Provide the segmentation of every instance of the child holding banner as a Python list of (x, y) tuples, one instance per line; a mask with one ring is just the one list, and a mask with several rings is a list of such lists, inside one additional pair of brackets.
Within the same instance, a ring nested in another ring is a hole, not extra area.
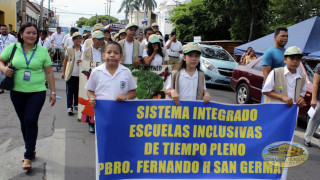
[(306, 93), (306, 77), (302, 72), (298, 72), (297, 69), (299, 67), (301, 59), (303, 55), (301, 49), (295, 46), (287, 48), (284, 55), (284, 60), (287, 66), (283, 67), (277, 68), (271, 71), (266, 79), (265, 84), (262, 90), (263, 94), (266, 95), (264, 101), (265, 103), (278, 102), (285, 102), (290, 108), (293, 104), (295, 101), (300, 107), (306, 104), (304, 97)]
[(178, 71), (172, 72), (172, 76), (169, 77), (166, 87), (165, 93), (172, 97), (174, 104), (179, 105), (181, 100), (188, 100), (192, 101), (197, 100), (203, 100), (205, 104), (209, 102), (211, 98), (210, 94), (206, 90), (206, 86), (205, 82), (204, 73), (200, 70), (200, 66), (199, 62), (201, 53), (200, 47), (195, 43), (188, 43), (183, 50), (183, 60)]
[(94, 68), (86, 85), (87, 93), (91, 106), (95, 107), (96, 103), (95, 99), (106, 99), (111, 100), (122, 101), (134, 98), (136, 95), (136, 90), (137, 86), (133, 78), (130, 70), (124, 66), (119, 63), (123, 59), (123, 54), (121, 46), (115, 42), (109, 42), (106, 47), (106, 51), (103, 55), (105, 63), (95, 68)]

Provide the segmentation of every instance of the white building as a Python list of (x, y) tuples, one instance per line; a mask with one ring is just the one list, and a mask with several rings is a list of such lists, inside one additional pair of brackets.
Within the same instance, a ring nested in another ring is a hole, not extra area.
[(148, 16), (147, 20), (147, 24), (142, 25), (142, 21), (144, 18), (145, 17), (144, 12), (138, 11), (137, 11), (133, 12), (134, 13), (128, 15), (129, 24), (130, 23), (134, 23), (138, 25), (139, 27), (139, 29), (137, 33), (142, 32), (144, 31), (143, 27), (146, 28), (151, 26), (153, 22), (154, 23), (157, 22), (157, 15), (150, 11), (148, 12), (147, 16)]
[(181, 3), (188, 3), (192, 0), (175, 0), (177, 1), (171, 0), (167, 0), (169, 1), (164, 1), (160, 3), (160, 5), (158, 15), (158, 20), (157, 22), (159, 26), (160, 30), (162, 33), (163, 34), (170, 34), (174, 28), (173, 24), (168, 21), (168, 20), (171, 16), (170, 17), (169, 12), (175, 8)]
[[(38, 25), (40, 13), (39, 9), (31, 2), (28, 0), (26, 0), (26, 22), (30, 22), (35, 24)], [(16, 2), (16, 10), (19, 15), (21, 15), (21, 0), (20, 0)], [(21, 18), (19, 22), (17, 22), (17, 28), (15, 29), (19, 30), (20, 28)]]

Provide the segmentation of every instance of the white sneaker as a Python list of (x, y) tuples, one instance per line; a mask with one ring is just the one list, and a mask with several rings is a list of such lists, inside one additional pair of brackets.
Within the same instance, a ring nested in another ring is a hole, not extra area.
[(68, 108), (68, 111), (67, 112), (69, 116), (73, 115), (73, 111), (72, 108)]

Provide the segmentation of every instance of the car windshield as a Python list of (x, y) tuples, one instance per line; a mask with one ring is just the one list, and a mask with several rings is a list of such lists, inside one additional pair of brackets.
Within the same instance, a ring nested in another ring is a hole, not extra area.
[(310, 79), (312, 83), (313, 81), (313, 77), (314, 73), (313, 71), (317, 64), (318, 64), (319, 60), (313, 59), (303, 59), (302, 62)]
[(232, 61), (232, 62), (234, 61), (232, 57), (223, 49), (212, 48), (206, 47), (201, 47), (202, 55), (203, 57), (213, 59), (228, 61)]

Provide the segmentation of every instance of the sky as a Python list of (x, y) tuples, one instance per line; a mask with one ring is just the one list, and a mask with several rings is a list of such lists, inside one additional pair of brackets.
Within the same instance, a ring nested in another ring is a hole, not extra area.
[[(68, 27), (74, 26), (77, 20), (82, 17), (89, 18), (97, 13), (99, 15), (105, 15), (105, 6), (106, 0), (53, 0), (53, 2), (50, 2), (50, 9), (55, 8), (56, 8), (57, 13), (59, 16), (59, 26)], [(117, 13), (119, 9), (122, 2), (122, 0), (112, 0), (111, 7), (111, 16), (113, 16), (119, 19), (119, 20), (123, 20), (125, 17), (125, 15), (122, 11), (121, 13)], [(63, 12), (61, 11), (83, 14), (91, 14), (89, 15), (82, 15), (70, 14), (60, 13), (58, 12)], [(48, 0), (44, 0), (44, 7), (48, 8)], [(156, 0), (157, 4), (158, 2), (158, 8), (160, 3), (161, 2), (165, 0)], [(39, 0), (34, 0), (34, 1), (39, 3), (41, 1)]]

